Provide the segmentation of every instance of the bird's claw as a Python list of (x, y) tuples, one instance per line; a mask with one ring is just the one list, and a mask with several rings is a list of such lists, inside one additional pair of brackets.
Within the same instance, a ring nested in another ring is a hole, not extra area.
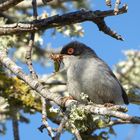
[(72, 100), (75, 99), (71, 96), (64, 96), (66, 97), (62, 97), (61, 101), (61, 105), (64, 106), (65, 106), (65, 104), (68, 100)]

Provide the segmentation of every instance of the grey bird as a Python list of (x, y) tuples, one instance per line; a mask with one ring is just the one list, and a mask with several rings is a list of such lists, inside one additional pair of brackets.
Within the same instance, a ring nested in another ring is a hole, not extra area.
[(100, 58), (97, 55), (91, 48), (82, 43), (75, 41), (73, 41), (63, 47), (60, 53), (61, 57), (62, 56), (61, 60), (63, 63), (67, 73), (67, 88), (70, 95), (71, 96), (76, 100), (80, 102), (83, 102), (83, 98), (82, 100), (81, 95), (83, 93), (87, 95), (88, 95), (88, 99), (94, 103), (100, 104), (104, 104), (108, 103), (113, 104), (129, 104), (128, 98), (126, 93), (120, 83), (107, 64)]

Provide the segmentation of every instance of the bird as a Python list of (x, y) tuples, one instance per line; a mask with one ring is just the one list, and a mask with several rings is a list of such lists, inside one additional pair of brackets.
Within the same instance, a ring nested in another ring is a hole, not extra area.
[[(128, 105), (129, 103), (128, 97), (126, 93), (121, 84), (114, 74), (111, 69), (95, 52), (95, 51), (86, 45), (80, 42), (76, 41), (73, 41), (63, 46), (62, 50), (60, 51), (61, 59), (59, 60), (60, 66), (62, 62), (64, 66), (63, 66), (66, 71), (67, 81), (67, 89), (70, 96), (77, 101), (85, 103), (85, 102), (90, 101), (96, 104), (113, 104), (115, 105), (124, 104)], [(87, 100), (83, 100), (81, 95), (87, 95)]]

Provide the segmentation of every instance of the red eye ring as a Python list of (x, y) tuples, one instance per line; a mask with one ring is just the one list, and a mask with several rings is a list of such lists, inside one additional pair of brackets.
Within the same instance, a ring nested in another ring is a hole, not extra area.
[(69, 48), (67, 51), (68, 54), (70, 55), (74, 53), (74, 48)]

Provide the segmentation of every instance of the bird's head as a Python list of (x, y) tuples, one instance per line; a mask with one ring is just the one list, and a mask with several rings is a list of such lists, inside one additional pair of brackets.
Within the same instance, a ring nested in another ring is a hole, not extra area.
[(87, 59), (85, 58), (97, 57), (96, 53), (90, 48), (84, 44), (76, 41), (72, 41), (74, 42), (71, 42), (63, 47), (59, 54), (55, 55), (53, 53), (53, 55), (52, 59), (56, 62), (57, 62), (58, 71), (61, 63), (62, 62), (63, 62), (65, 66), (66, 67), (67, 67), (72, 63), (73, 63), (77, 60), (81, 59), (82, 58)]
[(88, 57), (95, 56), (96, 55), (94, 51), (89, 47), (84, 44), (77, 41), (72, 41), (74, 42), (71, 42), (63, 47), (60, 53), (60, 54), (65, 55), (73, 56), (84, 57)]

